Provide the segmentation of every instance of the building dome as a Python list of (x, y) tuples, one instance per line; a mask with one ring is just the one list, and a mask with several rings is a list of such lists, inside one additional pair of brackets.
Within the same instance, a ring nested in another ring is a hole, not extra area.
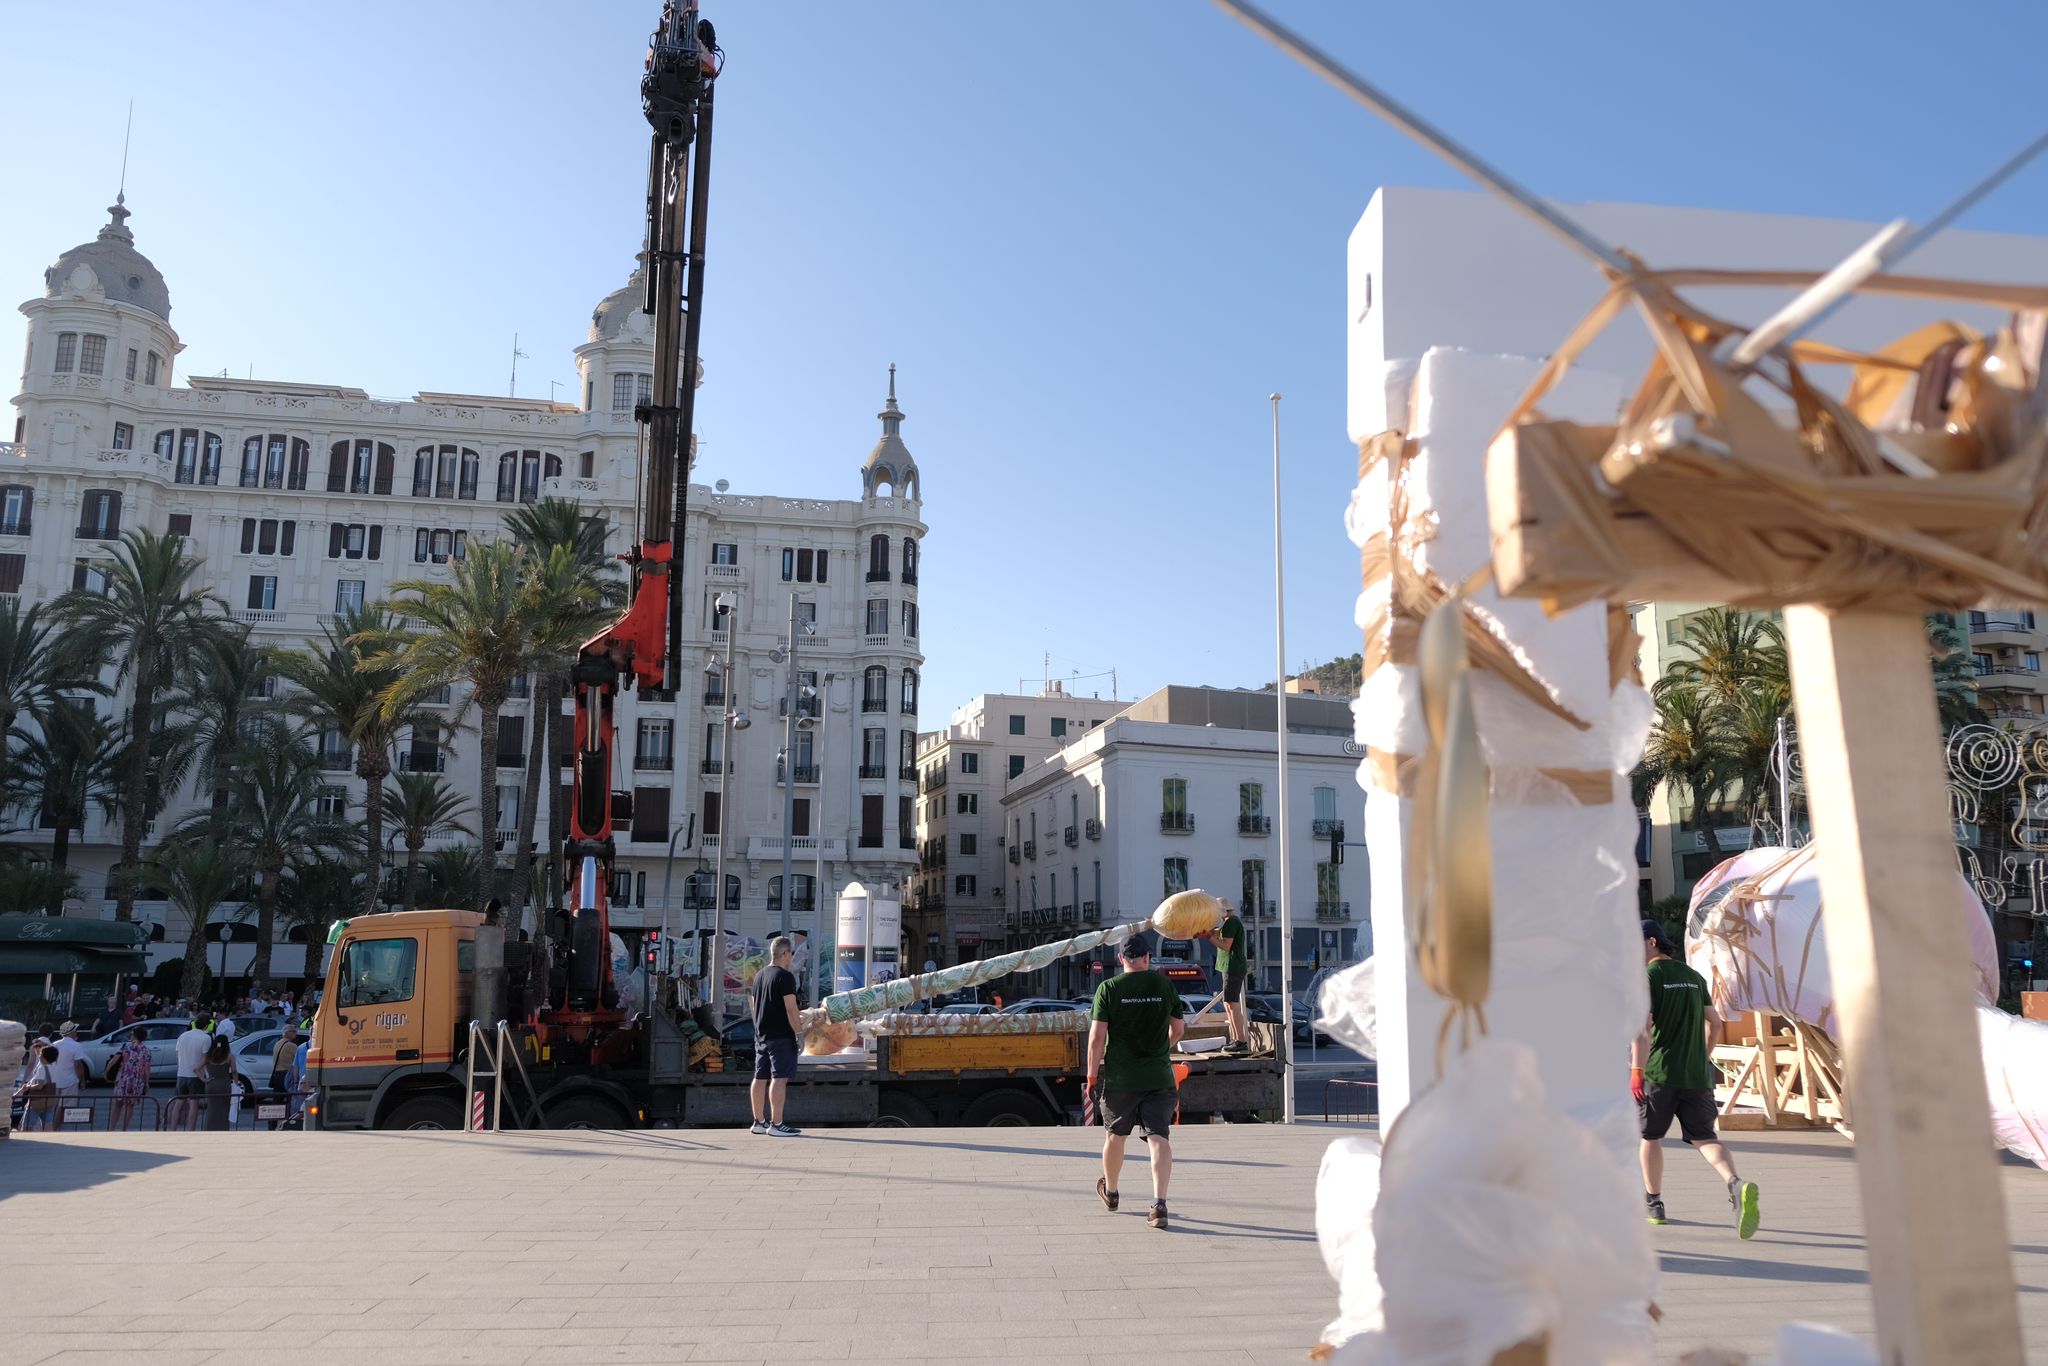
[(606, 296), (593, 311), (589, 336), (591, 342), (611, 340), (627, 334), (636, 337), (652, 337), (652, 318), (642, 310), (645, 302), (646, 278), (644, 265), (636, 267), (625, 286)]
[(898, 406), (895, 391), (896, 365), (889, 365), (888, 394), (884, 409), (877, 415), (883, 425), (883, 434), (862, 465), (862, 483), (865, 496), (875, 496), (885, 488), (891, 493), (915, 500), (920, 497), (917, 466), (900, 435), (900, 426), (905, 417)]
[(124, 224), (130, 213), (125, 208), (125, 196), (117, 196), (117, 203), (109, 208), (110, 222), (100, 229), (96, 239), (65, 251), (46, 272), (46, 297), (55, 298), (67, 290), (86, 293), (97, 287), (108, 301), (133, 305), (169, 322), (170, 304), (167, 286), (159, 270), (135, 248), (133, 234)]

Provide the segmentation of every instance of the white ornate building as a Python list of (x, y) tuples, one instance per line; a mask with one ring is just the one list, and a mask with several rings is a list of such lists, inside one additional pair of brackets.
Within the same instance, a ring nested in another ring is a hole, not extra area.
[[(299, 645), (342, 605), (384, 597), (397, 580), (446, 578), (473, 540), (500, 535), (506, 511), (544, 496), (572, 497), (608, 520), (615, 550), (635, 540), (636, 404), (649, 394), (653, 341), (638, 276), (599, 303), (577, 356), (582, 404), (429, 392), (391, 401), (343, 386), (189, 376), (174, 386), (179, 350), (165, 279), (136, 248), (119, 201), (95, 239), (62, 254), (47, 273), (45, 295), (21, 305), (29, 324), (12, 444), (0, 444), (0, 593), (36, 602), (97, 581), (92, 566), (129, 527), (179, 533), (205, 564), (204, 581), (265, 644)], [(863, 465), (857, 499), (736, 495), (692, 485), (683, 533), (684, 661), (701, 681), (673, 699), (625, 694), (618, 709), (619, 765), (613, 785), (635, 791), (635, 820), (620, 842), (613, 923), (659, 925), (671, 835), (678, 831), (670, 914), (709, 905), (715, 844), (727, 842), (729, 928), (752, 933), (774, 920), (783, 840), (796, 841), (798, 927), (814, 926), (812, 878), (822, 871), (828, 893), (852, 877), (872, 886), (901, 880), (914, 862), (915, 736), (920, 645), (917, 581), (923, 526), (919, 469), (902, 440), (892, 369), (881, 438)], [(497, 802), (501, 833), (515, 824), (531, 719), (516, 698), (492, 738), (467, 730), (402, 739), (396, 766), (442, 770), (466, 796)], [(822, 702), (820, 724), (798, 736), (793, 827), (783, 828), (779, 710), (786, 676), (768, 655), (786, 636), (792, 593), (816, 633), (801, 642), (798, 664)], [(723, 678), (699, 672), (726, 653), (726, 620), (712, 605), (725, 592), (737, 596), (733, 649), (739, 701), (757, 723), (737, 734), (717, 809)], [(94, 814), (72, 847), (88, 915), (100, 906), (119, 831)], [(360, 812), (363, 794), (345, 747), (322, 743), (333, 812)], [(495, 793), (475, 792), (480, 737), (501, 756)], [(186, 790), (155, 824), (165, 830), (197, 805)], [(461, 687), (446, 698), (451, 725), (465, 713)], [(250, 945), (229, 945), (229, 972), (248, 960)], [(540, 850), (551, 848), (545, 808), (536, 822)], [(165, 905), (146, 901), (138, 912), (162, 925)], [(163, 952), (175, 952), (186, 927), (171, 924)], [(12, 840), (46, 844), (47, 833), (27, 830)]]

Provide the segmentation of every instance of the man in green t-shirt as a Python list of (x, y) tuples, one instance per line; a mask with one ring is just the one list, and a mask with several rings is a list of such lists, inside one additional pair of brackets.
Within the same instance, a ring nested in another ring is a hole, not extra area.
[(1223, 1051), (1228, 1054), (1241, 1055), (1249, 1051), (1249, 1037), (1244, 996), (1248, 972), (1248, 955), (1244, 923), (1225, 902), (1226, 915), (1218, 929), (1199, 936), (1213, 941), (1216, 950), (1215, 969), (1222, 979), (1222, 997), (1229, 1040)]
[(1102, 1158), (1103, 1172), (1094, 1189), (1106, 1208), (1114, 1213), (1119, 1204), (1118, 1181), (1128, 1137), (1135, 1127), (1148, 1143), (1154, 1199), (1146, 1220), (1153, 1228), (1167, 1228), (1166, 1197), (1172, 1162), (1168, 1133), (1177, 1108), (1177, 1089), (1170, 1059), (1172, 1047), (1184, 1033), (1180, 999), (1171, 981), (1150, 968), (1150, 936), (1141, 929), (1119, 948), (1124, 973), (1103, 983), (1094, 994), (1088, 1043), (1086, 1086), (1090, 1094), (1099, 1094), (1097, 1105), (1106, 1131)]
[(1752, 1238), (1760, 1219), (1758, 1186), (1741, 1180), (1715, 1129), (1716, 1107), (1710, 1058), (1711, 1031), (1721, 1023), (1704, 978), (1675, 957), (1672, 943), (1656, 920), (1641, 921), (1651, 1000), (1646, 1026), (1631, 1048), (1631, 1089), (1638, 1106), (1642, 1140), (1640, 1154), (1649, 1223), (1662, 1225), (1668, 1221), (1660, 1190), (1663, 1167), (1662, 1142), (1676, 1116), (1684, 1142), (1695, 1147), (1725, 1182), (1740, 1238)]

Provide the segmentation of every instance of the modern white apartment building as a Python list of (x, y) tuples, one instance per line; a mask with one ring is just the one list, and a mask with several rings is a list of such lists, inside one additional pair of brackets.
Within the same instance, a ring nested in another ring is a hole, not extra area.
[[(430, 392), (386, 400), (347, 386), (190, 376), (174, 385), (179, 350), (164, 276), (137, 249), (120, 202), (96, 238), (58, 256), (42, 296), (21, 305), (29, 326), (11, 443), (0, 444), (0, 593), (38, 602), (98, 581), (91, 565), (131, 526), (181, 534), (204, 563), (205, 582), (265, 645), (300, 645), (338, 608), (383, 597), (402, 579), (447, 579), (471, 542), (500, 534), (506, 511), (548, 495), (574, 499), (608, 521), (616, 550), (635, 540), (636, 404), (648, 396), (653, 345), (638, 275), (598, 304), (576, 357), (582, 404)], [(715, 845), (726, 843), (729, 927), (751, 932), (773, 922), (784, 840), (795, 841), (799, 927), (815, 929), (816, 879), (899, 883), (914, 862), (916, 711), (921, 654), (917, 583), (922, 536), (920, 472), (902, 439), (892, 368), (880, 435), (847, 498), (737, 494), (693, 484), (681, 534), (686, 668), (703, 679), (677, 696), (623, 694), (616, 787), (635, 792), (633, 825), (620, 841), (614, 924), (660, 924), (671, 836), (680, 831), (670, 913), (710, 907)], [(459, 686), (447, 694), (448, 725), (401, 741), (395, 768), (440, 770), (471, 799), (496, 802), (501, 833), (515, 825), (531, 722), (524, 687), (492, 737), (461, 729), (465, 699)], [(782, 756), (786, 673), (768, 655), (787, 635), (792, 594), (806, 626), (796, 665), (816, 692), (819, 724), (799, 733), (794, 756)], [(118, 833), (95, 814), (72, 847), (89, 914), (99, 908)], [(360, 811), (361, 785), (337, 736), (321, 745), (334, 814)], [(754, 723), (722, 755), (721, 718), (729, 686)], [(480, 743), (499, 756), (495, 790), (476, 792)], [(191, 791), (174, 798), (156, 826), (176, 824), (197, 802)], [(791, 825), (783, 826), (782, 777), (797, 785)], [(711, 670), (732, 632), (733, 679)], [(544, 809), (536, 824), (542, 857), (553, 844)], [(145, 902), (139, 911), (163, 928), (164, 904)], [(251, 953), (230, 944), (229, 973)], [(32, 830), (10, 838), (34, 844), (48, 837)]]
[[(1275, 695), (1269, 692), (1169, 686), (1072, 738), (1064, 748), (1008, 785), (997, 828), (1008, 892), (1004, 915), (1005, 947), (1021, 947), (1148, 915), (1165, 895), (1194, 886), (1231, 899), (1254, 934), (1254, 981), (1264, 990), (1280, 988), (1279, 868), (1288, 860), (1295, 989), (1304, 987), (1317, 970), (1355, 962), (1371, 953), (1367, 863), (1361, 846), (1364, 805), (1348, 703), (1311, 696), (1289, 698), (1289, 829), (1286, 849), (1279, 842)], [(1084, 993), (1100, 980), (1094, 963), (1072, 959), (1046, 971), (1032, 989), (1058, 997)], [(1164, 951), (1206, 964), (1213, 956), (1206, 947), (1169, 943)]]
[(954, 712), (946, 729), (921, 735), (917, 759), (922, 792), (917, 813), (919, 866), (904, 912), (908, 962), (971, 962), (1004, 940), (1007, 879), (1004, 875), (1001, 804), (1006, 791), (1032, 774), (1074, 740), (1127, 707), (1127, 702), (1072, 695), (1055, 679), (1038, 695), (982, 694)]

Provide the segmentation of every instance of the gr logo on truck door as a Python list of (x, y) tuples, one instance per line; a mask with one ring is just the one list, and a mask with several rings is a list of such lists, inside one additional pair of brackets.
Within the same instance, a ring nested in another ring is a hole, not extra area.
[(333, 1061), (388, 1061), (408, 1049), (416, 1057), (421, 1044), (414, 1010), (392, 1008), (415, 1000), (421, 943), (417, 937), (351, 939), (344, 943), (336, 973), (333, 1009), (346, 1030)]

